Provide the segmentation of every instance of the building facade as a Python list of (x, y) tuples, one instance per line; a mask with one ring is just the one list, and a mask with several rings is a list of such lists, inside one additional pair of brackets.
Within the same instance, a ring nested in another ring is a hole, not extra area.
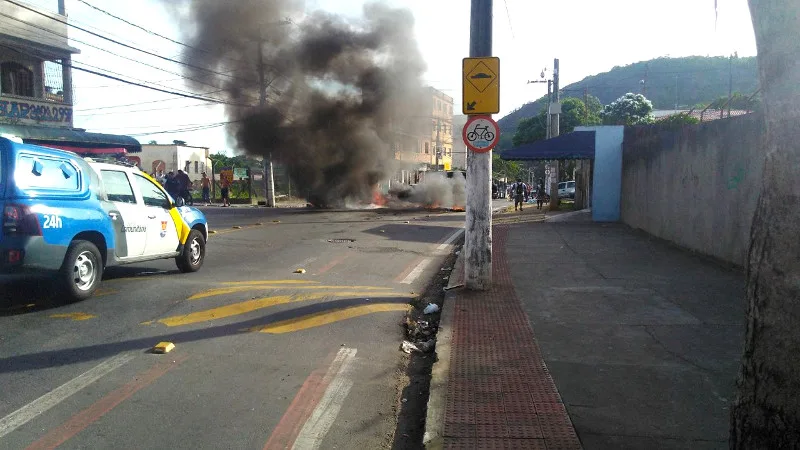
[(460, 169), (465, 170), (468, 155), (468, 151), (465, 143), (463, 139), (463, 135), (462, 131), (465, 126), (469, 116), (463, 115), (457, 115), (453, 117), (453, 130), (452, 137), (453, 141), (452, 152), (452, 164), (454, 169)]
[(85, 130), (73, 128), (73, 99), (71, 67), (72, 55), (79, 53), (78, 49), (69, 46), (67, 19), (64, 9), (64, 0), (60, 0), (58, 14), (27, 4), (20, 6), (7, 2), (0, 2), (0, 133), (20, 137), (24, 142), (69, 150), (88, 156), (105, 155), (122, 156), (140, 151), (140, 143), (129, 136), (90, 133)]
[[(451, 170), (453, 166), (453, 98), (432, 87), (425, 87), (423, 106), (418, 116), (404, 119), (401, 123), (395, 124), (395, 139), (392, 143), (395, 159), (407, 163), (400, 176), (401, 181), (408, 182), (409, 177), (406, 173), (421, 172), (432, 170)], [(410, 182), (416, 182), (413, 176)]]
[(188, 174), (192, 180), (199, 179), (204, 171), (211, 177), (212, 170), (208, 147), (204, 147), (174, 144), (142, 144), (142, 151), (136, 157), (141, 169), (149, 173), (156, 173), (160, 171), (166, 172), (182, 170)]

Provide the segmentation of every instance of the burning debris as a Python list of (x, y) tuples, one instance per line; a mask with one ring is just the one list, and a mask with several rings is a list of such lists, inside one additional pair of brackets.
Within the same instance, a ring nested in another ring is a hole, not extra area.
[(427, 174), (421, 183), (414, 185), (403, 185), (395, 187), (390, 190), (390, 195), (404, 201), (422, 205), (427, 208), (434, 209), (444, 208), (454, 210), (459, 210), (463, 211), (466, 203), (466, 187), (465, 178), (460, 175), (450, 177), (443, 173), (433, 172)]
[[(423, 92), (420, 77), (425, 69), (413, 35), (413, 17), (409, 10), (393, 8), (382, 3), (369, 3), (364, 6), (362, 19), (351, 20), (322, 11), (309, 12), (299, 21), (275, 19), (302, 15), (302, 1), (284, 0), (185, 0), (168, 4), (182, 17), (190, 33), (190, 46), (183, 59), (192, 65), (186, 68), (198, 91), (209, 91), (211, 86), (221, 89), (215, 96), (228, 102), (226, 109), (238, 145), (250, 154), (272, 156), (275, 161), (286, 164), (292, 179), (307, 196), (309, 204), (318, 207), (340, 207), (351, 201), (380, 204), (385, 198), (375, 198), (373, 187), (392, 172), (394, 155), (391, 149), (395, 125), (419, 114), (423, 107)], [(259, 108), (259, 66), (266, 69), (267, 103)]]

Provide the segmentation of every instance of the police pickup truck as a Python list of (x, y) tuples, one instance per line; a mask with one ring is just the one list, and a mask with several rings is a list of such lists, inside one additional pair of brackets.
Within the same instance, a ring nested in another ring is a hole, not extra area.
[(161, 259), (174, 258), (180, 271), (191, 272), (199, 270), (204, 261), (208, 229), (207, 221), (200, 210), (184, 205), (182, 199), (173, 200), (157, 182), (137, 168), (117, 162), (100, 162), (82, 158), (75, 153), (26, 144), (15, 138), (0, 137), (0, 208), (2, 215), (0, 233), (0, 273), (39, 272), (53, 274), (59, 288), (59, 294), (67, 301), (83, 300), (91, 296), (98, 287), (106, 267)]

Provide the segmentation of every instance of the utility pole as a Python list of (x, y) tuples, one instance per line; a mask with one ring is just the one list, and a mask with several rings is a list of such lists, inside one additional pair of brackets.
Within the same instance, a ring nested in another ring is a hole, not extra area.
[(727, 115), (730, 119), (731, 111), (732, 89), (732, 83), (733, 79), (732, 72), (732, 63), (734, 54), (729, 57), (729, 86), (728, 107), (728, 111)]
[[(492, 151), (482, 153), (474, 152), (467, 158), (467, 195), (464, 254), (465, 274), (465, 284), (468, 290), (485, 290), (491, 288), (492, 276), (492, 237), (491, 192)], [(471, 0), (470, 35), (470, 57), (492, 57), (492, 0)]]
[(647, 98), (647, 85), (649, 73), (649, 63), (646, 63), (646, 67), (645, 76), (643, 80), (641, 81), (642, 85), (642, 95)]
[(441, 142), (440, 138), (441, 124), (441, 120), (437, 120), (436, 125), (437, 123), (436, 134), (436, 146), (435, 150), (436, 162), (436, 170), (439, 170), (441, 151)]
[[(62, 58), (62, 82), (63, 102), (72, 106), (74, 100), (73, 98), (72, 75), (72, 66), (71, 55), (69, 54)], [(58, 0), (58, 14), (66, 17), (65, 0)]]
[(678, 96), (678, 75), (676, 75), (675, 78), (675, 113), (677, 113), (678, 109), (678, 103), (679, 105)]
[[(274, 177), (272, 157), (271, 151), (263, 161), (264, 166), (265, 202), (267, 207), (275, 207), (274, 182)], [(265, 68), (263, 58), (263, 40), (260, 40), (258, 46), (259, 90), (260, 107), (263, 109), (266, 105), (266, 96), (267, 86), (265, 80)]]
[[(551, 138), (559, 137), (560, 129), (559, 125), (560, 119), (560, 110), (561, 106), (559, 102), (559, 80), (560, 76), (559, 65), (559, 60), (554, 58), (553, 87), (552, 102), (550, 103), (551, 127)], [(559, 204), (558, 191), (559, 165), (559, 160), (554, 160), (551, 166), (551, 183), (550, 204), (549, 209), (552, 211), (558, 209)]]

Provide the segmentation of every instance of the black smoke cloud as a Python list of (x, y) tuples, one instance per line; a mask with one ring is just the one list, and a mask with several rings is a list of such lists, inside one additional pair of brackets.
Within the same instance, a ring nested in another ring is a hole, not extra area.
[[(361, 18), (349, 19), (320, 10), (304, 14), (300, 3), (287, 0), (186, 0), (180, 4), (171, 3), (174, 12), (181, 17), (191, 48), (183, 54), (188, 77), (197, 80), (192, 87), (202, 93), (221, 89), (212, 95), (232, 103), (226, 109), (238, 146), (249, 154), (271, 156), (275, 161), (286, 164), (293, 179), (315, 205), (338, 206), (348, 199), (369, 199), (373, 186), (393, 170), (391, 142), (398, 125), (420, 115), (423, 93), (420, 77), (425, 67), (413, 35), (413, 17), (410, 11), (376, 3), (365, 4)], [(259, 104), (259, 51), (265, 68), (268, 97), (267, 106), (249, 106)]]

